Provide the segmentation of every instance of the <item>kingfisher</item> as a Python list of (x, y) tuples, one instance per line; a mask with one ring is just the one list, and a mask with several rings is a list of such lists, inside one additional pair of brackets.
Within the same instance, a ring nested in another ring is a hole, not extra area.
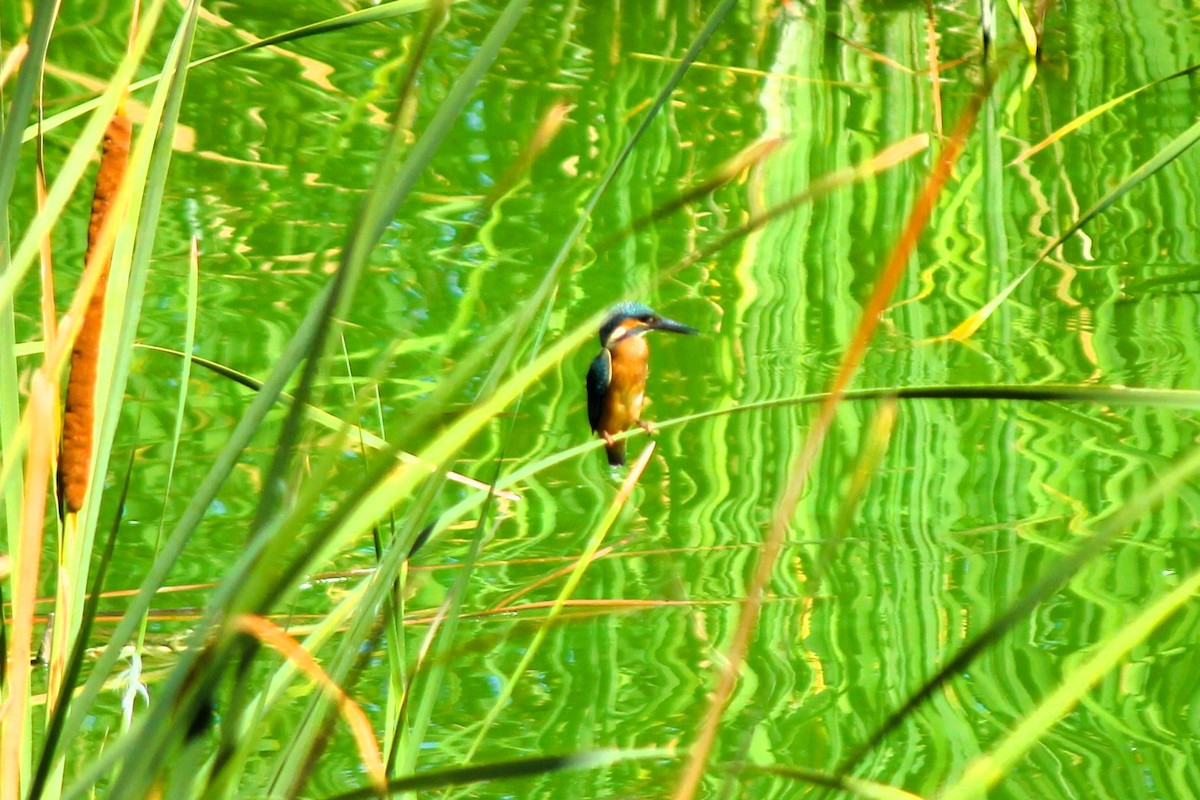
[(634, 302), (625, 302), (615, 306), (599, 330), (601, 350), (590, 366), (586, 381), (589, 420), (592, 431), (604, 440), (609, 464), (617, 467), (625, 463), (625, 440), (614, 441), (613, 437), (636, 424), (652, 435), (653, 427), (641, 419), (648, 371), (649, 347), (644, 337), (649, 331), (659, 330), (688, 335), (698, 334), (697, 330), (676, 321), (662, 317), (645, 305)]

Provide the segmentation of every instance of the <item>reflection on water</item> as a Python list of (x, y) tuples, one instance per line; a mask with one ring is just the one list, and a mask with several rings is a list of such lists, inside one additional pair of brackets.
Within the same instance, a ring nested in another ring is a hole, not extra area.
[[(936, 4), (941, 92), (930, 93), (926, 3), (765, 4), (730, 21), (605, 195), (559, 289), (550, 338), (619, 298), (639, 299), (704, 331), (657, 349), (650, 380), (651, 420), (824, 390), (933, 156), (932, 152), (800, 209), (661, 283), (658, 272), (820, 176), (852, 165), (916, 132), (949, 130), (977, 81), (974, 3)], [(834, 530), (876, 409), (864, 403), (843, 408), (800, 506), (714, 760), (832, 769), (960, 645), (1043, 572), (1097, 518), (1148, 487), (1197, 438), (1196, 419), (1185, 411), (918, 400), (902, 404), (887, 454), (845, 530)], [(1052, 4), (1043, 68), (1027, 90), (1014, 70), (1004, 71), (855, 385), (1062, 381), (1200, 387), (1194, 153), (1155, 177), (1040, 265), (968, 344), (932, 343), (996, 294), (1086, 207), (1194, 121), (1195, 84), (1179, 80), (1142, 94), (1025, 163), (1009, 164), (1018, 152), (1089, 108), (1187, 64), (1200, 49), (1181, 2)], [(429, 432), (406, 429), (406, 414), (436, 375), (509, 317), (552, 262), (582, 204), (674, 64), (704, 20), (685, 4), (564, 4), (534, 9), (381, 245), (345, 328), (346, 356), (331, 367), (330, 411), (351, 408), (350, 384), (372, 373), (380, 342), (398, 333), (405, 342), (380, 391), (383, 432), (420, 443)], [(176, 348), (183, 337), (185, 240), (193, 218), (204, 235), (197, 354), (259, 377), (267, 372), (337, 256), (375, 164), (399, 66), (395, 49), (420, 23), (402, 20), (259, 52), (193, 72), (182, 119), (195, 130), (195, 151), (176, 156), (142, 340)], [(757, 549), (813, 412), (807, 407), (779, 407), (667, 428), (632, 501), (576, 596), (622, 604), (584, 607), (551, 635), (479, 758), (607, 745), (638, 746), (690, 741), (731, 634)], [(859, 773), (930, 795), (1018, 723), (1085, 653), (1194, 566), (1194, 487), (1139, 522), (1115, 547), (957, 678), (867, 759)], [(1091, 797), (1100, 784), (1120, 798), (1181, 798), (1199, 791), (1191, 690), (1196, 612), (1185, 609), (1024, 759), (992, 797)], [(503, 515), (467, 604), (472, 611), (554, 598), (561, 578), (512, 601), (512, 594), (570, 564), (610, 503), (615, 484), (595, 452), (537, 474)], [(588, 440), (582, 379), (594, 350), (590, 343), (467, 450), (453, 468), (487, 478), (497, 458), (527, 461)], [(458, 764), (462, 731), (483, 717), (533, 633), (517, 616), (469, 619), (435, 721), (426, 766)], [(273, 439), (268, 430), (246, 457), (172, 583), (216, 581), (242, 545)], [(247, 390), (200, 371), (193, 380), (177, 487), (199, 479), (247, 402)], [(474, 796), (659, 796), (677, 768), (671, 764), (475, 790)], [(494, 12), (468, 3), (439, 38), (421, 80), (416, 124), (423, 125), (480, 40)], [(123, 558), (145, 564), (157, 526), (172, 419), (143, 420), (138, 441), (148, 449)], [(606, 249), (604, 243), (762, 136), (784, 136), (781, 150), (708, 198)], [(575, 107), (529, 177), (486, 216), (475, 205), (515, 160), (548, 107), (565, 99)], [(440, 603), (474, 531), (463, 525), (421, 553), (414, 610)], [(129, 389), (153, 402), (170, 397), (179, 365), (167, 356), (145, 354)], [(235, 27), (263, 35), (308, 21), (292, 3), (261, 11), (221, 7)], [(116, 48), (65, 46), (54, 56), (76, 72), (104, 74)], [(741, 797), (810, 797), (805, 785), (760, 776), (740, 778)], [(338, 740), (318, 782), (340, 790), (356, 762), (352, 747)], [(381, 715), (385, 660), (371, 664), (356, 690)], [(841, 537), (815, 598), (807, 590), (823, 540)], [(344, 586), (318, 584), (298, 602), (316, 612)], [(349, 453), (327, 503), (360, 474), (362, 458)], [(208, 25), (198, 53), (228, 47), (230, 33)], [(333, 566), (369, 565), (369, 542)], [(473, 383), (446, 410), (459, 413), (481, 387)], [(171, 520), (187, 500), (178, 495), (166, 506)], [(452, 485), (442, 508), (467, 494)]]

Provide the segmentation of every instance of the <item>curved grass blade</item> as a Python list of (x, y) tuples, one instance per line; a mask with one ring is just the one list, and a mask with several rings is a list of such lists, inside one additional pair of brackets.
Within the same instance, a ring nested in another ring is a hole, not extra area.
[(1118, 200), (1142, 182), (1178, 158), (1200, 139), (1200, 122), (1197, 122), (1133, 172), (1088, 209), (1058, 237), (1044, 248), (1032, 264), (994, 298), (948, 333), (930, 341), (950, 340), (963, 341), (971, 337), (979, 329), (995, 310), (1046, 257), (1086, 224), (1109, 208)]
[[(210, 784), (231, 783), (232, 776), (257, 750), (261, 736), (254, 733), (254, 726), (261, 724), (264, 717), (276, 704), (286, 698), (301, 674), (293, 662), (287, 661), (270, 675), (263, 688), (247, 703), (242, 725), (229, 733), (236, 742), (236, 750), (227, 754), (219, 769), (214, 769)], [(367, 587), (366, 581), (355, 586), (328, 612), (323, 614), (301, 642), (303, 649), (309, 653), (314, 653), (339, 636), (352, 624), (353, 617), (364, 612), (363, 597)]]
[[(337, 431), (346, 425), (350, 425), (350, 429), (366, 446), (376, 450), (391, 450), (393, 446), (377, 434), (358, 425), (354, 425), (311, 403), (305, 406), (305, 410), (311, 420), (332, 431)], [(264, 382), (232, 368), (214, 361), (197, 356), (191, 356), (192, 363), (256, 392), (263, 390)], [(487, 491), (488, 484), (455, 471), (445, 471), (446, 477), (450, 480), (477, 490)], [(185, 353), (171, 348), (143, 343), (135, 343), (137, 348), (184, 358)], [(404, 462), (423, 465), (430, 471), (438, 470), (436, 465), (423, 462), (409, 452), (399, 451), (393, 455)], [(294, 396), (282, 391), (276, 399), (280, 404), (294, 402)], [(499, 493), (507, 499), (517, 501), (522, 498), (511, 490)]]
[(1195, 64), (1155, 80), (1113, 99), (1099, 105), (1058, 128), (1043, 140), (1021, 152), (1010, 164), (1010, 166), (1018, 164), (1061, 140), (1094, 119), (1109, 111), (1127, 100), (1146, 90), (1174, 79), (1186, 76), (1200, 69), (1200, 64)]
[[(1110, 406), (1151, 406), (1200, 409), (1200, 390), (1142, 389), (1123, 387), (1048, 385), (965, 385), (957, 386), (896, 387), (845, 391), (842, 402), (875, 402), (891, 398), (902, 400), (938, 399), (943, 400), (1005, 400), (1031, 402), (1079, 402)], [(793, 397), (768, 400), (656, 421), (655, 427), (660, 430), (726, 415), (755, 412), (773, 408), (791, 407), (824, 403), (830, 398), (827, 392)], [(598, 438), (546, 456), (501, 477), (495, 484), (498, 491), (526, 482), (546, 470), (599, 449), (604, 443)], [(436, 523), (438, 527), (445, 527), (461, 519), (481, 502), (480, 496), (464, 499), (444, 512)], [(614, 439), (645, 435), (639, 428), (617, 435)]]
[(1114, 634), (1106, 638), (1086, 661), (1064, 676), (1058, 688), (1046, 698), (990, 753), (977, 758), (969, 765), (961, 778), (939, 794), (939, 800), (965, 800), (982, 796), (1005, 776), (1008, 770), (1109, 673), (1137, 646), (1143, 643), (1154, 631), (1200, 592), (1200, 569), (1193, 572), (1175, 588), (1161, 597)]
[(870, 800), (923, 800), (923, 797), (893, 786), (851, 777), (839, 776), (801, 768), (784, 766), (765, 766), (747, 765), (741, 768), (746, 772), (773, 775), (845, 792)]
[[(390, 794), (415, 791), (434, 790), (488, 781), (580, 770), (597, 769), (628, 761), (672, 759), (674, 751), (655, 748), (637, 749), (601, 749), (562, 755), (544, 756), (483, 764), (436, 771), (390, 780), (387, 787)], [(370, 800), (375, 796), (373, 788), (365, 788), (328, 797), (324, 800)]]
[(386, 776), (384, 772), (382, 758), (369, 720), (361, 708), (321, 667), (308, 651), (277, 625), (264, 617), (253, 615), (242, 615), (235, 620), (234, 627), (277, 651), (299, 671), (320, 687), (323, 692), (335, 701), (349, 728), (358, 749), (362, 764), (371, 780), (376, 794), (386, 793)]
[(1200, 448), (1196, 448), (1175, 464), (1148, 489), (1127, 502), (1101, 524), (1070, 553), (1055, 564), (1028, 590), (1017, 598), (985, 626), (975, 637), (953, 656), (898, 709), (892, 713), (866, 742), (854, 750), (838, 770), (838, 775), (847, 775), (893, 731), (938, 690), (961, 672), (980, 654), (997, 641), (1015, 625), (1026, 618), (1037, 606), (1056, 592), (1085, 565), (1104, 550), (1117, 535), (1158, 505), (1200, 470)]
[(265, 47), (278, 45), (375, 22), (385, 21), (452, 2), (462, 2), (462, 0), (394, 0), (371, 7), (365, 8), (273, 35), (202, 58), (193, 63), (193, 67), (242, 53)]

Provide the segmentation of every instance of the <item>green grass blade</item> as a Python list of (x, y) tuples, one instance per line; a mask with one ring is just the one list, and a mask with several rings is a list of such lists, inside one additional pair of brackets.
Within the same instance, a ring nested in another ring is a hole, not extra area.
[[(895, 387), (846, 391), (842, 402), (876, 402), (890, 398), (901, 400), (1003, 400), (1025, 402), (1072, 402), (1111, 406), (1144, 406), (1200, 409), (1200, 391), (1169, 389), (1142, 389), (1126, 387), (1051, 385), (965, 385), (961, 386)], [(827, 392), (755, 402), (656, 421), (655, 428), (662, 430), (728, 415), (759, 412), (770, 409), (820, 404), (828, 398)], [(603, 446), (603, 441), (595, 439), (548, 455), (526, 464), (498, 479), (495, 485), (498, 492), (528, 482), (542, 472), (565, 462), (585, 456)], [(460, 520), (483, 500), (481, 495), (466, 498), (443, 513), (436, 524), (441, 529)], [(645, 435), (639, 428), (615, 436), (617, 440)]]
[(838, 771), (839, 775), (847, 775), (893, 731), (938, 690), (957, 675), (1015, 625), (1025, 619), (1040, 604), (1056, 592), (1085, 565), (1104, 550), (1115, 537), (1154, 508), (1200, 471), (1200, 449), (1195, 449), (1174, 465), (1148, 489), (1127, 502), (1101, 524), (1071, 552), (1051, 567), (1027, 590), (990, 621), (977, 635), (957, 652), (898, 709), (887, 717), (868, 740), (853, 751)]
[(978, 758), (970, 764), (962, 777), (939, 794), (940, 800), (965, 800), (984, 796), (1025, 754), (1089, 692), (1126, 657), (1133, 648), (1145, 642), (1156, 629), (1195, 597), (1200, 590), (1200, 569), (1193, 572), (1175, 588), (1161, 597), (1113, 635), (1106, 638), (1086, 661), (1064, 676), (1060, 685), (997, 746), (990, 753)]

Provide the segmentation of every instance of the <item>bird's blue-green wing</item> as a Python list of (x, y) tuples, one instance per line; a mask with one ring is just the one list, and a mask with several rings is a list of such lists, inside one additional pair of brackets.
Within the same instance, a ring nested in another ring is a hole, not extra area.
[(586, 382), (589, 423), (593, 432), (598, 431), (603, 407), (604, 398), (611, 380), (611, 355), (605, 347), (592, 362), (588, 371)]

